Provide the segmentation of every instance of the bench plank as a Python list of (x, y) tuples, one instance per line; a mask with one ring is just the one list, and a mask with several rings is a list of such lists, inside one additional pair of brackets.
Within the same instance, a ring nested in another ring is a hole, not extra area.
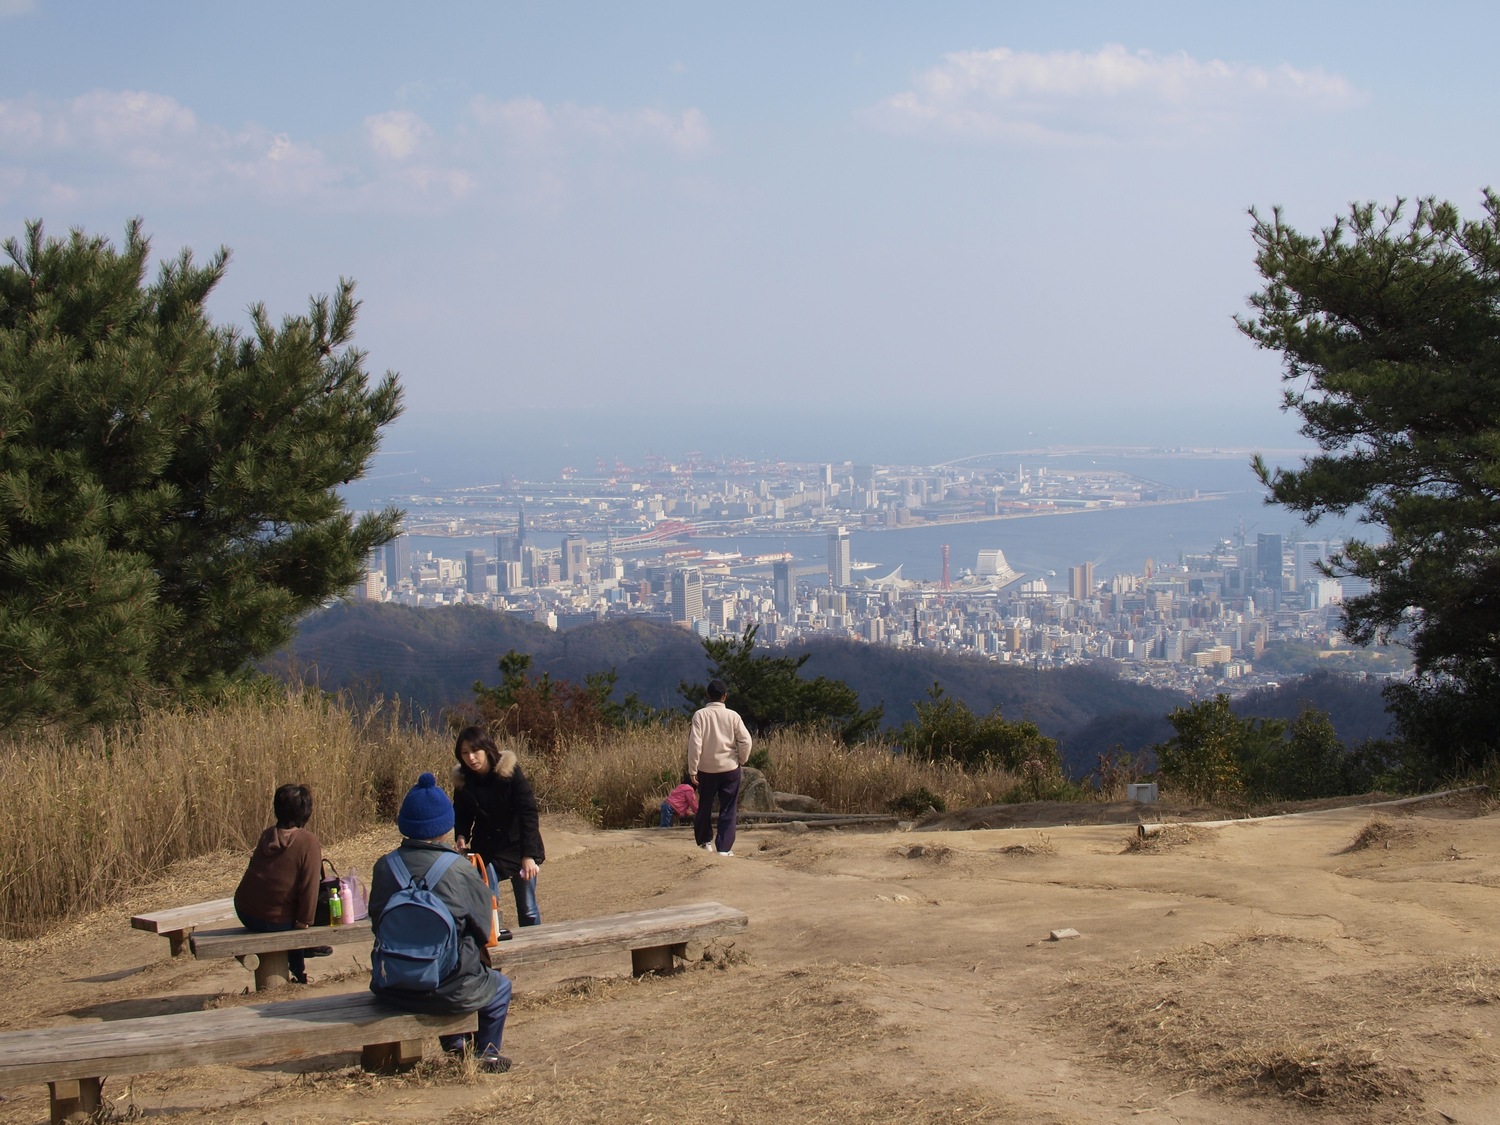
[(478, 1021), (474, 1013), (443, 1016), (405, 1012), (386, 1005), (368, 993), (353, 993), (247, 1006), (5, 1032), (0, 1033), (0, 1084), (12, 1085), (121, 1076), (209, 1064), (229, 1064), (307, 1058), (353, 1049), (420, 1040), (428, 1036), (474, 1030)]
[(490, 948), (497, 967), (506, 968), (516, 965), (617, 951), (635, 951), (681, 946), (688, 941), (747, 930), (750, 921), (744, 912), (715, 902), (705, 902), (654, 909), (516, 929), (513, 939)]
[(188, 936), (198, 927), (235, 918), (233, 898), (227, 898), (132, 916), (130, 921), (133, 928), (161, 935), (169, 939), (171, 956), (182, 954)]
[[(495, 966), (505, 968), (517, 965), (611, 952), (631, 952), (634, 974), (670, 969), (673, 955), (682, 956), (685, 942), (747, 930), (749, 922), (746, 913), (712, 901), (518, 928), (511, 939), (490, 948)], [(374, 944), (369, 918), (345, 925), (269, 933), (252, 932), (241, 927), (196, 931), (190, 941), (195, 958), (236, 957), (256, 973), (257, 990), (276, 988), (287, 982), (285, 951), (313, 946), (357, 943)]]
[(213, 922), (236, 917), (232, 897), (137, 915), (131, 918), (131, 927), (154, 933), (165, 933), (176, 930), (191, 929)]

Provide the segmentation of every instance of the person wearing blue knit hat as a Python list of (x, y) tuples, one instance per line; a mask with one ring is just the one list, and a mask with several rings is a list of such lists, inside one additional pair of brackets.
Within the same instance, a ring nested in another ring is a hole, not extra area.
[[(443, 1048), (453, 1054), (473, 1048), (481, 1073), (505, 1073), (512, 1062), (499, 1052), (512, 989), (511, 980), (490, 965), (487, 944), (490, 932), (492, 896), (473, 866), (466, 862), (449, 862), (430, 889), (451, 913), (459, 936), (458, 966), (430, 991), (383, 987), (372, 972), (371, 992), (405, 1010), (436, 1014), (478, 1012), (477, 1035), (442, 1036)], [(425, 880), (428, 872), (445, 854), (454, 854), (448, 840), (455, 824), (454, 805), (431, 773), (423, 773), (402, 801), (396, 823), (403, 837), (400, 848), (378, 860), (373, 871), (369, 904), (371, 922), (378, 939), (382, 914), (390, 898), (406, 884), (393, 869), (391, 860), (397, 857), (413, 881)]]

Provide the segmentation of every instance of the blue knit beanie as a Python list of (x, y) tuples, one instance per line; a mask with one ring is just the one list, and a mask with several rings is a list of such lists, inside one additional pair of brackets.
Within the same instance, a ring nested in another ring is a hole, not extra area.
[(448, 796), (437, 784), (433, 774), (424, 772), (402, 802), (397, 819), (398, 827), (404, 837), (421, 840), (437, 839), (453, 830), (455, 822), (454, 808)]

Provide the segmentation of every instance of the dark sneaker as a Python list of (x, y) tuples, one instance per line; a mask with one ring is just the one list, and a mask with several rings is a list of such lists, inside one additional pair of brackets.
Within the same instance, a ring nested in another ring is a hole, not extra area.
[(331, 946), (320, 946), (310, 948), (303, 950), (304, 957), (328, 957), (333, 955), (334, 951)]
[(512, 1068), (512, 1059), (488, 1050), (476, 1059), (476, 1070), (482, 1074), (505, 1074)]
[(470, 1049), (472, 1034), (460, 1034), (451, 1036), (440, 1036), (440, 1042), (442, 1049), (447, 1055), (462, 1056)]

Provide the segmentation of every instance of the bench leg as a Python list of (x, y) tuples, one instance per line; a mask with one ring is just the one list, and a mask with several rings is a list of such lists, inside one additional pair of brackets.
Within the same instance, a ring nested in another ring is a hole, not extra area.
[(650, 973), (669, 973), (674, 967), (674, 957), (686, 958), (686, 943), (673, 944), (632, 950), (632, 976), (640, 976)]
[(168, 937), (170, 948), (170, 955), (175, 958), (181, 955), (187, 947), (187, 943), (192, 931), (185, 929), (166, 932), (164, 936)]
[(420, 1062), (423, 1056), (423, 1040), (410, 1040), (391, 1043), (371, 1044), (363, 1047), (361, 1055), (361, 1067), (367, 1071), (394, 1071), (405, 1068)]
[(103, 1080), (99, 1077), (49, 1082), (52, 1125), (61, 1125), (71, 1116), (77, 1114), (93, 1114), (100, 1109), (102, 1102), (101, 1089)]
[(258, 955), (258, 962), (254, 967), (256, 991), (265, 991), (285, 986), (290, 978), (288, 956), (287, 951), (263, 952)]

